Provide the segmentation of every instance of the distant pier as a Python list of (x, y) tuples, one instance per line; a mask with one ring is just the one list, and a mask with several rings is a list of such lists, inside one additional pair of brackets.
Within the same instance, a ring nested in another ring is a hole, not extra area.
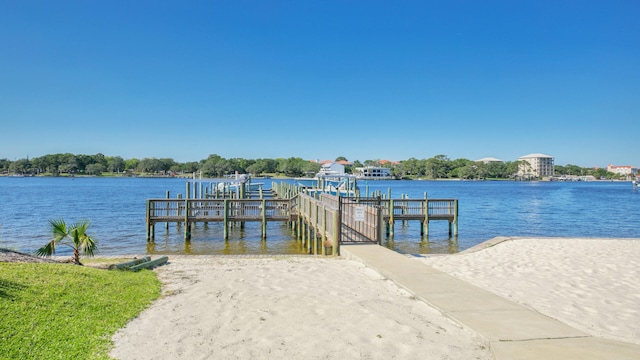
[(158, 223), (165, 223), (166, 228), (172, 223), (184, 225), (184, 241), (191, 241), (191, 226), (197, 223), (223, 222), (223, 237), (226, 241), (230, 235), (229, 229), (232, 224), (243, 226), (245, 222), (260, 222), (262, 239), (267, 238), (267, 222), (283, 222), (289, 224), (310, 254), (338, 255), (340, 244), (355, 243), (374, 243), (381, 244), (384, 237), (394, 237), (395, 222), (420, 221), (420, 236), (428, 238), (430, 221), (448, 221), (450, 236), (458, 237), (458, 199), (430, 199), (426, 196), (422, 199), (409, 199), (404, 197), (397, 199), (386, 198), (379, 193), (374, 193), (367, 197), (360, 197), (355, 182), (342, 190), (356, 196), (340, 196), (341, 191), (330, 193), (286, 183), (274, 183), (268, 191), (245, 182), (244, 184), (187, 182), (186, 197), (169, 198), (168, 191), (166, 198), (148, 199), (146, 207), (146, 239), (153, 243), (155, 236), (155, 228)]

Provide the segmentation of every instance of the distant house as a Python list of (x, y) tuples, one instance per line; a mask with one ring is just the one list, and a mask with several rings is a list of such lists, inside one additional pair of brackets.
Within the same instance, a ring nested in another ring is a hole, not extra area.
[(337, 176), (344, 175), (345, 173), (345, 165), (335, 162), (330, 162), (328, 163), (323, 163), (321, 167), (320, 171), (317, 176)]
[(631, 166), (615, 166), (611, 164), (610, 163), (607, 167), (607, 171), (615, 174), (622, 175), (634, 175), (638, 173), (638, 169)]
[(373, 180), (378, 179), (378, 180), (387, 179), (393, 179), (390, 172), (390, 168), (370, 166), (365, 167), (360, 167), (356, 168), (356, 177), (359, 179), (369, 179)]
[(331, 161), (333, 160), (312, 160), (312, 162), (318, 163), (322, 165), (327, 164), (333, 163), (337, 163), (342, 165), (347, 166), (353, 165), (353, 163), (345, 160)]
[(535, 153), (519, 157), (518, 160), (522, 162), (519, 165), (518, 172), (518, 176), (540, 178), (554, 176), (554, 157), (545, 154)]
[(385, 165), (389, 164), (394, 165), (399, 165), (400, 163), (401, 162), (388, 160), (382, 159), (384, 160), (379, 160), (378, 163), (380, 165)]
[(491, 157), (487, 157), (480, 159), (476, 160), (476, 162), (481, 162), (485, 164), (496, 162), (497, 163), (501, 163), (505, 162), (503, 160)]

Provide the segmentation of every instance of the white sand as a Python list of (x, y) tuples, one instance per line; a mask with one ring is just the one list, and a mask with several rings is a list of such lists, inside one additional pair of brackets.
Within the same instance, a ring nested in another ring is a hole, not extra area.
[(479, 251), (455, 255), (420, 258), (424, 263), (499, 295), (520, 303), (592, 335), (640, 344), (640, 240), (581, 239), (547, 238), (513, 239)]
[(492, 359), (486, 343), (469, 330), (457, 324), (358, 262), (342, 259), (299, 257), (170, 257), (171, 263), (156, 270), (165, 285), (165, 296), (114, 336), (115, 347), (110, 355), (119, 359), (426, 359)]

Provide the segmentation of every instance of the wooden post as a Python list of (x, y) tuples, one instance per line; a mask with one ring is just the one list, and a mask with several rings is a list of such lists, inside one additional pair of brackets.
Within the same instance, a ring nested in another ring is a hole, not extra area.
[[(166, 216), (168, 217), (169, 215), (169, 202), (167, 202)], [(166, 199), (169, 200), (170, 198), (170, 192), (168, 189), (166, 192)], [(165, 224), (165, 228), (168, 232), (169, 227), (169, 223), (168, 220)]]
[(427, 238), (429, 235), (429, 201), (427, 197), (427, 195), (425, 192), (425, 198), (424, 200), (425, 204), (424, 229), (424, 234)]
[(454, 202), (454, 236), (457, 237), (458, 235), (458, 199), (455, 199)]
[(376, 210), (377, 212), (377, 218), (378, 218), (376, 226), (378, 231), (377, 232), (377, 242), (380, 246), (382, 244), (383, 234), (383, 216), (382, 209), (379, 205)]
[(228, 202), (229, 200), (225, 198), (223, 201), (223, 236), (224, 240), (228, 240), (229, 236), (228, 212), (229, 204)]
[(190, 204), (189, 199), (185, 199), (185, 215), (184, 220), (185, 224), (184, 231), (184, 240), (186, 241), (190, 241), (191, 237), (191, 226), (189, 218), (190, 209), (189, 208)]
[(340, 222), (340, 211), (335, 211), (333, 215), (333, 221), (334, 225), (333, 232), (333, 242), (332, 255), (334, 256), (338, 256), (339, 254), (340, 232), (341, 223)]
[(326, 251), (325, 242), (327, 241), (326, 232), (326, 228), (327, 224), (326, 220), (326, 208), (324, 204), (322, 207), (322, 218), (321, 239), (322, 249), (321, 253), (322, 255), (326, 255)]
[(307, 249), (307, 253), (309, 253), (311, 240), (312, 226), (313, 226), (312, 221), (312, 206), (309, 206), (308, 213), (307, 221), (308, 223), (307, 229), (306, 240), (305, 244)]
[(267, 222), (266, 215), (266, 201), (263, 199), (262, 198), (261, 205), (262, 227), (262, 239), (266, 239)]
[(395, 208), (394, 201), (393, 199), (389, 199), (389, 221), (390, 233), (390, 237), (393, 237), (394, 235), (394, 229), (395, 225), (394, 212)]
[[(405, 195), (407, 194), (402, 194), (401, 197), (403, 201), (402, 202), (401, 211), (401, 215), (404, 217), (406, 211), (405, 211), (407, 204), (404, 200), (409, 197)], [(406, 224), (406, 220), (402, 220), (402, 225), (405, 226)]]
[(152, 241), (151, 232), (151, 226), (152, 228), (151, 219), (151, 201), (147, 199), (146, 206), (146, 239), (148, 242)]
[(186, 183), (186, 195), (184, 203), (185, 204), (184, 209), (185, 207), (184, 220), (184, 240), (186, 241), (190, 240), (191, 234), (190, 234), (189, 211), (189, 199), (191, 195), (191, 184), (188, 180)]
[(313, 254), (317, 256), (318, 248), (318, 233), (317, 235), (318, 224), (319, 206), (317, 202), (315, 205), (314, 224), (315, 222), (314, 230), (315, 228), (312, 245), (313, 247)]

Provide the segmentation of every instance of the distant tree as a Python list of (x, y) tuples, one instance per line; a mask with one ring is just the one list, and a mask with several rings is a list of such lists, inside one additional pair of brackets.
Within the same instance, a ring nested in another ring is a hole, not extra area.
[(422, 166), (421, 161), (417, 160), (417, 159), (412, 157), (406, 160), (402, 161), (401, 162), (405, 175), (420, 176), (424, 175), (424, 166)]
[(98, 154), (93, 155), (93, 163), (101, 164), (105, 169), (107, 166), (107, 160), (105, 156), (101, 153), (96, 153)]
[[(316, 162), (306, 161), (303, 165), (303, 174), (317, 174), (320, 170), (322, 165)], [(349, 167), (345, 167), (345, 172), (347, 168), (351, 169), (350, 165)]]
[(192, 173), (197, 171), (199, 167), (199, 163), (197, 162), (187, 162), (181, 165), (180, 164), (181, 171), (185, 173)]
[(342, 156), (340, 156), (335, 159), (336, 162), (341, 161), (348, 161), (346, 157)]
[(125, 168), (125, 161), (122, 157), (118, 156), (113, 156), (115, 157), (107, 157), (107, 164), (106, 168), (108, 172), (118, 173), (124, 170)]
[(137, 169), (139, 164), (140, 160), (136, 158), (130, 158), (132, 159), (127, 159), (125, 162), (125, 170), (134, 171)]
[(266, 172), (266, 167), (264, 162), (259, 162), (257, 161), (250, 165), (246, 168), (246, 172), (255, 175), (253, 176), (258, 176)]
[(85, 172), (86, 168), (86, 166), (95, 163), (95, 161), (94, 157), (89, 155), (79, 154), (80, 155), (75, 155), (75, 161), (76, 167), (77, 165), (76, 171), (81, 172)]
[(105, 170), (103, 165), (98, 163), (94, 163), (96, 164), (91, 164), (87, 165), (85, 169), (85, 173), (89, 175), (102, 175), (103, 171)]
[(155, 174), (163, 171), (163, 166), (162, 162), (158, 159), (154, 158), (142, 158), (138, 164), (137, 170), (142, 173), (148, 173)]
[(524, 161), (521, 160), (516, 160), (518, 161), (508, 162), (505, 163), (506, 167), (506, 177), (515, 177), (518, 173), (520, 164)]
[(9, 169), (10, 172), (18, 174), (26, 174), (31, 173), (31, 163), (29, 159), (25, 158), (24, 159), (20, 159), (15, 161), (10, 164)]
[(158, 171), (161, 172), (165, 173), (165, 174), (171, 171), (172, 166), (173, 166), (177, 163), (171, 158), (161, 158), (159, 159), (158, 160), (159, 164), (158, 165)]
[(278, 172), (287, 176), (293, 177), (297, 177), (305, 175), (305, 171), (309, 171), (314, 167), (308, 164), (315, 164), (320, 167), (320, 164), (314, 163), (304, 160), (301, 158), (292, 157), (287, 159), (278, 159), (279, 163), (278, 168)]
[(424, 164), (425, 172), (426, 176), (432, 179), (439, 179), (448, 177), (451, 166), (449, 159), (444, 155), (438, 155), (434, 157), (427, 159)]
[(228, 160), (216, 154), (212, 154), (200, 165), (199, 170), (202, 171), (203, 175), (210, 177), (222, 177), (226, 174), (230, 174), (235, 171), (231, 162)]
[(4, 159), (0, 159), (0, 173), (7, 173), (9, 172), (9, 168), (11, 164), (11, 161), (5, 158)]

